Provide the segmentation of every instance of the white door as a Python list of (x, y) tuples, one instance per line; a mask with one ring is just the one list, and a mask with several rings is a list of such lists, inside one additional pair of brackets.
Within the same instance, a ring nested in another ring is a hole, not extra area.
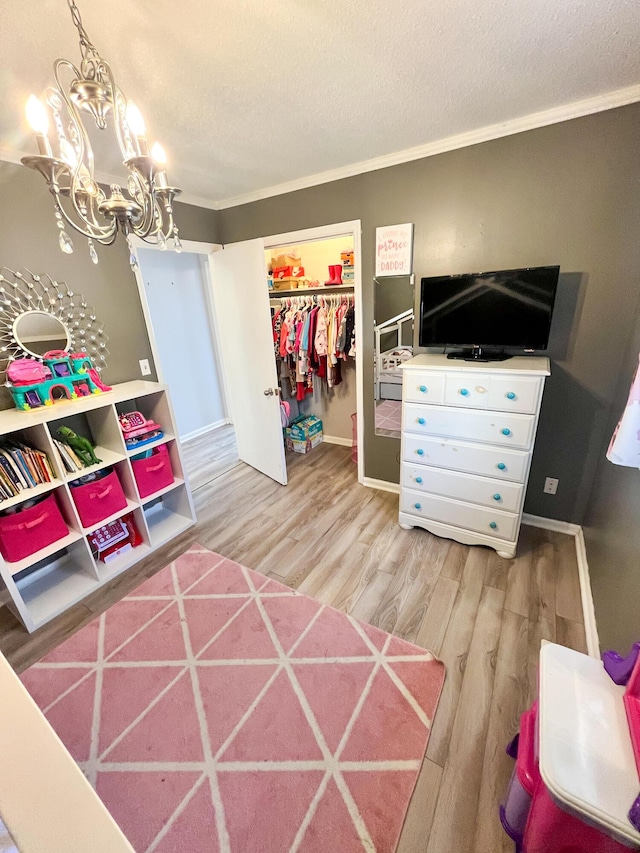
[(208, 301), (208, 276), (202, 266), (207, 256), (188, 252), (180, 254), (144, 248), (138, 250), (139, 267), (144, 286), (163, 381), (169, 385), (180, 438), (185, 441), (224, 423), (226, 416), (214, 344)]
[(209, 256), (211, 265), (215, 309), (224, 365), (225, 379), (240, 459), (283, 485), (287, 484), (287, 477), (278, 392), (278, 382), (271, 329), (264, 246), (261, 239), (231, 245)]

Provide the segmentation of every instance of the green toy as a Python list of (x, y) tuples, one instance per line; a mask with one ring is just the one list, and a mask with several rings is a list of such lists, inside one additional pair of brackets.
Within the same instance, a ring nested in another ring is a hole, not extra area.
[(89, 440), (82, 436), (78, 436), (75, 432), (68, 427), (62, 426), (57, 430), (57, 434), (64, 443), (71, 447), (84, 464), (88, 466), (101, 463), (102, 460), (98, 459), (94, 452), (93, 446)]

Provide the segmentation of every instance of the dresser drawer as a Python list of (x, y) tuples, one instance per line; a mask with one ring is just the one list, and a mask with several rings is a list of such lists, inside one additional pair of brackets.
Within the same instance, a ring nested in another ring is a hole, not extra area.
[(444, 403), (450, 406), (536, 414), (543, 380), (543, 377), (511, 376), (507, 374), (494, 375), (475, 372), (473, 373), (454, 373), (447, 375), (445, 385)]
[(419, 402), (427, 402), (436, 404), (440, 404), (444, 402), (445, 385), (445, 379), (444, 375), (427, 371), (421, 371), (403, 370), (403, 395), (405, 400)]
[(464, 373), (455, 371), (446, 376), (444, 403), (448, 405), (484, 409), (488, 408), (488, 401), (491, 379), (491, 375), (475, 372)]
[(404, 435), (402, 442), (403, 461), (413, 464), (423, 464), (473, 474), (477, 474), (511, 482), (524, 483), (530, 454), (526, 452), (424, 436)]
[(524, 489), (523, 485), (420, 465), (401, 464), (401, 484), (403, 488), (461, 500), (506, 511), (519, 513)]
[(541, 394), (543, 379), (536, 377), (518, 377), (512, 378), (506, 375), (491, 377), (488, 396), (488, 409), (536, 414), (538, 407), (538, 402)]
[(402, 490), (400, 500), (400, 512), (470, 530), (509, 541), (515, 540), (518, 527), (519, 515), (473, 505), (442, 497), (438, 497), (409, 490)]
[(408, 403), (403, 406), (403, 430), (413, 433), (449, 437), (453, 437), (511, 447), (529, 449), (533, 444), (535, 416), (481, 411), (469, 411), (462, 409), (440, 406), (430, 406)]

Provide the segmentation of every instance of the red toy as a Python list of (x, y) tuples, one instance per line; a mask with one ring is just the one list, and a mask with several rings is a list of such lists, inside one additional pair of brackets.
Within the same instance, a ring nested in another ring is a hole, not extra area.
[(143, 540), (138, 530), (132, 512), (94, 531), (88, 538), (89, 543), (96, 557), (106, 563), (125, 552), (141, 544)]

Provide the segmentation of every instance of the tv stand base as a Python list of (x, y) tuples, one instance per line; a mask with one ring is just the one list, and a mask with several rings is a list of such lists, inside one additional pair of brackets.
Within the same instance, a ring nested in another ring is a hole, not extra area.
[(512, 355), (500, 351), (488, 349), (479, 346), (475, 346), (470, 348), (451, 352), (446, 355), (448, 359), (464, 360), (470, 362), (498, 362), (510, 359)]

